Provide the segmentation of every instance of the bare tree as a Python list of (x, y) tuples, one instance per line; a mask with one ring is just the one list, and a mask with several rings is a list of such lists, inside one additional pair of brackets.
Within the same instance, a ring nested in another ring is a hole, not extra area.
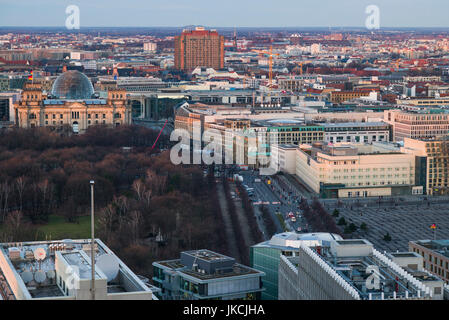
[(136, 193), (138, 200), (141, 201), (144, 196), (145, 192), (146, 192), (146, 188), (144, 184), (141, 179), (138, 179), (133, 182), (132, 187), (133, 189)]
[(0, 206), (1, 220), (0, 222), (4, 222), (8, 211), (8, 202), (10, 191), (10, 189), (8, 184), (6, 181), (1, 184), (0, 185)]
[(26, 180), (25, 177), (21, 176), (21, 177), (16, 178), (15, 182), (16, 188), (18, 192), (19, 198), (19, 211), (22, 211), (23, 207), (23, 197), (26, 184)]

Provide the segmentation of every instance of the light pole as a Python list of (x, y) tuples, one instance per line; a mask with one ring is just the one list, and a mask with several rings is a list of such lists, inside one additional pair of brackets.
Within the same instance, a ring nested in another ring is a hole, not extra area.
[(94, 180), (90, 180), (91, 192), (91, 269), (92, 273), (91, 278), (91, 294), (92, 300), (95, 300), (95, 248), (94, 227), (94, 184), (95, 184)]

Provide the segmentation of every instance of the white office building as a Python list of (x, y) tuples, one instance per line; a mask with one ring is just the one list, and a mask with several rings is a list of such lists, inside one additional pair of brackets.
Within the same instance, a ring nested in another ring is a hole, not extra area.
[(408, 257), (401, 257), (397, 254), (393, 256), (388, 256), (377, 251), (369, 241), (362, 239), (332, 240), (329, 246), (317, 246), (313, 247), (301, 245), (297, 256), (281, 256), (279, 267), (279, 300), (286, 300), (423, 300), (440, 300), (444, 299), (443, 290), (444, 282), (440, 279), (416, 268), (420, 256), (412, 253), (402, 253)]
[[(93, 298), (97, 300), (157, 300), (153, 293), (160, 292), (158, 288), (151, 286), (145, 278), (136, 275), (101, 241), (97, 239), (94, 246), (95, 254), (95, 274), (94, 287), (92, 283), (91, 252), (91, 240), (73, 240), (8, 243), (0, 244), (0, 300), (89, 300)], [(93, 286), (95, 295), (91, 295)]]

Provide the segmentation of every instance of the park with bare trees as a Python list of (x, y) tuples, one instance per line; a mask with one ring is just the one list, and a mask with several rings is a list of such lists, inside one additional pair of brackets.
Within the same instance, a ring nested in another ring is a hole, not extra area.
[(184, 250), (206, 248), (224, 253), (228, 251), (221, 220), (216, 192), (215, 180), (211, 174), (205, 175), (199, 166), (187, 165), (173, 165), (170, 160), (169, 151), (161, 152), (159, 148), (168, 146), (167, 137), (161, 137), (156, 148), (152, 148), (158, 132), (138, 126), (125, 126), (114, 129), (99, 126), (90, 128), (85, 134), (66, 136), (41, 128), (29, 129), (14, 129), (0, 133), (0, 242), (10, 242), (89, 237), (90, 190), (89, 181), (95, 179), (96, 236), (100, 238), (134, 270), (144, 275), (151, 276), (151, 262), (176, 257)]

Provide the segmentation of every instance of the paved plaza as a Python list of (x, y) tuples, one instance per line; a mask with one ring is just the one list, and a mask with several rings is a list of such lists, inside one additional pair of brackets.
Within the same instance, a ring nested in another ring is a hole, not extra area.
[[(430, 227), (434, 222), (437, 226), (436, 235), (436, 239), (449, 239), (449, 203), (418, 204), (408, 205), (403, 204), (388, 206), (377, 207), (371, 206), (354, 206), (344, 205), (338, 208), (340, 215), (337, 220), (344, 216), (348, 226), (352, 221), (359, 229), (351, 235), (352, 238), (365, 238), (372, 242), (376, 249), (390, 251), (408, 251), (408, 240), (434, 239), (434, 232)], [(391, 235), (391, 241), (382, 240), (387, 232)], [(360, 225), (364, 222), (367, 226), (367, 231), (360, 230)], [(328, 209), (331, 214), (334, 210), (334, 206), (329, 206)]]

